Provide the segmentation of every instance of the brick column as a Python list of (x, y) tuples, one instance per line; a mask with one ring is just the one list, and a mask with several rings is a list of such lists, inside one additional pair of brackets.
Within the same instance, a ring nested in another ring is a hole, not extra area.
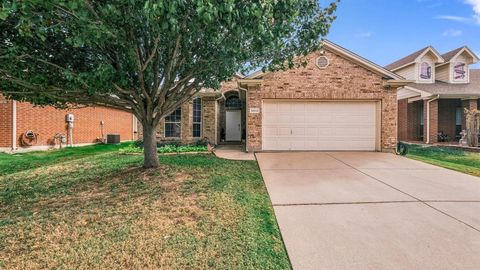
[[(424, 100), (424, 104), (423, 109), (424, 107), (424, 141), (426, 144), (427, 140), (427, 134), (429, 134), (429, 138), (430, 138), (429, 143), (437, 143), (438, 141), (438, 99), (430, 102), (427, 101), (429, 100)], [(427, 130), (429, 126), (429, 133)], [(430, 110), (428, 114), (428, 109)], [(428, 118), (429, 115), (429, 120)]]
[(202, 97), (203, 109), (203, 126), (202, 124), (203, 130), (203, 137), (208, 139), (209, 142), (215, 144), (217, 143), (216, 137), (217, 129), (217, 114), (216, 109), (217, 111), (217, 102), (215, 97)]
[(466, 100), (462, 100), (462, 130), (466, 130), (466, 116), (464, 112), (465, 109), (471, 110), (472, 109), (477, 109), (477, 99), (468, 99)]
[[(247, 151), (256, 151), (262, 149), (262, 114), (261, 109), (262, 101), (259, 84), (252, 86), (248, 86), (247, 99), (247, 124), (246, 122), (247, 130)], [(257, 113), (250, 113), (249, 110), (251, 108), (257, 108), (261, 110)]]
[(182, 143), (188, 143), (192, 142), (193, 138), (192, 133), (192, 108), (193, 104), (192, 100), (189, 100), (181, 105), (181, 139)]
[(398, 101), (398, 139), (404, 141), (408, 140), (408, 112), (408, 99), (403, 99)]

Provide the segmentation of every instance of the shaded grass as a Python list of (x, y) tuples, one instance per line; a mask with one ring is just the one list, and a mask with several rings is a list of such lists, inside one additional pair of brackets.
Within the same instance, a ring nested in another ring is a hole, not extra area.
[(79, 159), (88, 156), (109, 152), (123, 148), (130, 144), (130, 141), (116, 145), (94, 145), (79, 147), (69, 147), (60, 149), (45, 151), (38, 151), (23, 153), (12, 154), (0, 153), (0, 176), (40, 166), (44, 166), (66, 161)]
[(480, 153), (467, 152), (460, 150), (443, 147), (424, 146), (410, 145), (409, 150), (408, 157), (428, 163), (439, 166), (476, 176), (480, 176)]
[(222, 160), (210, 155), (193, 155), (161, 156), (161, 169), (141, 170), (142, 157), (106, 151), (100, 154), (94, 151), (95, 155), (87, 155), (57, 164), (19, 171), (0, 177), (0, 268), (17, 269), (57, 268), (64, 269), (114, 269), (133, 268), (170, 269), (289, 269), (290, 267), (267, 194), (256, 162)]

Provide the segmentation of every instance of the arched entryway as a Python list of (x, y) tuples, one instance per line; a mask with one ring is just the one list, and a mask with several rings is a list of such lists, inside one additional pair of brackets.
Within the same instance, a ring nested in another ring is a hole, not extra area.
[(240, 144), (245, 141), (245, 95), (244, 91), (234, 90), (223, 93), (222, 97), (219, 101), (219, 107), (220, 111), (219, 120), (219, 142), (225, 144)]

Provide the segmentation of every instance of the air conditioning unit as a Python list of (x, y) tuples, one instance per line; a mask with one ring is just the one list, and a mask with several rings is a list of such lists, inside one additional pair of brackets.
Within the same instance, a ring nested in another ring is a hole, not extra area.
[(107, 136), (106, 143), (109, 144), (119, 144), (120, 142), (120, 134), (107, 134)]

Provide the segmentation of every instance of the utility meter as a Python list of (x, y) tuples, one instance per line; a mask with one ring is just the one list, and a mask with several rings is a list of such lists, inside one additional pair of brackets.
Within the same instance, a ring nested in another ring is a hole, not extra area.
[(74, 122), (74, 115), (72, 114), (67, 114), (66, 117), (66, 122), (70, 123)]

